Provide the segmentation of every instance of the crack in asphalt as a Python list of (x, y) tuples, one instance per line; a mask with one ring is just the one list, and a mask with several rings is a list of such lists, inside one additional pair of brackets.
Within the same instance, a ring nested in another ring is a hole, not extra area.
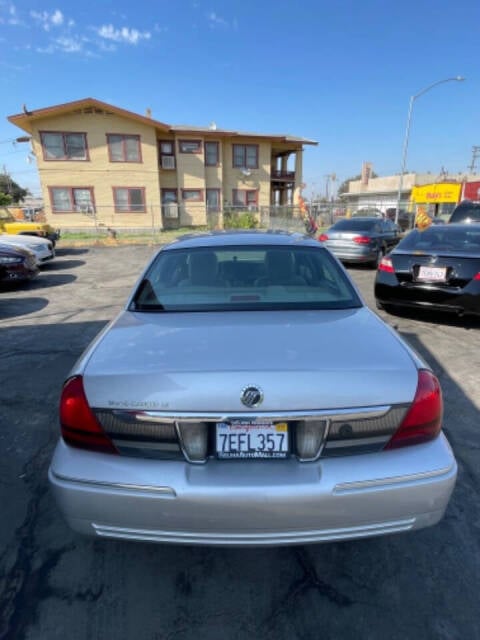
[(22, 471), (22, 476), (31, 490), (31, 495), (23, 522), (16, 530), (11, 543), (0, 557), (0, 566), (5, 567), (9, 557), (16, 552), (15, 560), (8, 570), (4, 572), (0, 579), (0, 640), (21, 640), (30, 624), (36, 620), (39, 606), (42, 600), (57, 593), (48, 584), (49, 575), (65, 553), (73, 549), (73, 545), (66, 545), (58, 549), (45, 551), (39, 566), (35, 567), (40, 548), (35, 539), (35, 531), (41, 502), (49, 489), (45, 479), (46, 470), (53, 446), (53, 438), (50, 438), (25, 464)]
[(285, 595), (275, 606), (271, 612), (258, 627), (262, 630), (262, 636), (265, 637), (265, 634), (275, 634), (275, 627), (280, 617), (289, 615), (293, 609), (297, 597), (312, 589), (316, 591), (330, 602), (340, 608), (350, 607), (358, 602), (341, 592), (333, 586), (320, 579), (307, 551), (303, 548), (299, 547), (294, 549), (293, 554), (303, 572), (302, 576), (291, 583)]

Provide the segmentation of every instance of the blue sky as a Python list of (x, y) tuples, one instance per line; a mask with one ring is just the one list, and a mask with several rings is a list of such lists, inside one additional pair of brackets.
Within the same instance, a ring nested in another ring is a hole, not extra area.
[(399, 172), (409, 97), (437, 80), (460, 75), (467, 81), (442, 84), (415, 101), (407, 169), (438, 174), (443, 167), (451, 172), (464, 172), (471, 161), (471, 146), (480, 144), (480, 2), (476, 0), (439, 1), (337, 0), (274, 1), (146, 0), (105, 2), (86, 0), (81, 2), (0, 0), (0, 74), (2, 90), (0, 121), (0, 167), (5, 165), (16, 181), (38, 193), (35, 165), (26, 163), (26, 147), (10, 142), (22, 132), (5, 120), (7, 115), (20, 112), (24, 103), (32, 110), (90, 96), (142, 114), (148, 106), (156, 119), (175, 124), (207, 125), (213, 120), (221, 127), (254, 131), (290, 133), (317, 140), (320, 146), (306, 149), (303, 172), (307, 192), (324, 190), (325, 175), (335, 173), (339, 181), (360, 172), (362, 161), (371, 161), (377, 174), (386, 175)]

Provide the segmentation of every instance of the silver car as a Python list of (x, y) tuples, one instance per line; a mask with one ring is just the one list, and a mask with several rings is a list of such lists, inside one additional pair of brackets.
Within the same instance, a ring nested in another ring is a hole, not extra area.
[(399, 227), (393, 222), (387, 219), (382, 219), (366, 217), (358, 217), (346, 218), (338, 221), (325, 232), (321, 234), (318, 238), (338, 259), (344, 262), (370, 264), (373, 268), (377, 268), (383, 256), (401, 240), (401, 233)]
[(35, 236), (18, 234), (0, 234), (0, 244), (5, 245), (20, 247), (27, 249), (34, 254), (36, 265), (39, 266), (51, 260), (55, 257), (55, 249), (53, 243), (48, 239)]
[(277, 545), (310, 543), (366, 537), (418, 529), (435, 524), (442, 518), (456, 480), (457, 464), (442, 430), (442, 398), (438, 380), (427, 366), (364, 302), (338, 261), (316, 241), (300, 235), (277, 232), (234, 232), (185, 237), (161, 249), (145, 270), (123, 310), (89, 347), (66, 379), (60, 402), (61, 435), (49, 471), (49, 480), (59, 506), (70, 526), (79, 533), (108, 538), (192, 544), (239, 545)]

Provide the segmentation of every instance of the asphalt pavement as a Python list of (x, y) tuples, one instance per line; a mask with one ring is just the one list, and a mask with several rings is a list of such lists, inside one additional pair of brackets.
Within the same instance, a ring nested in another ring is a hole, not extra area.
[[(480, 466), (479, 462), (480, 402), (480, 320), (414, 313), (393, 316), (379, 312), (431, 365), (441, 382), (445, 401), (444, 428), (459, 463), (459, 478), (445, 518), (438, 526), (412, 533), (340, 543), (282, 548), (233, 549), (154, 545), (90, 539), (77, 536), (63, 523), (47, 486), (47, 468), (58, 434), (57, 405), (63, 379), (88, 343), (120, 309), (153, 248), (144, 246), (62, 249), (60, 241), (59, 256), (29, 286), (0, 292), (0, 447), (2, 463), (0, 477), (0, 640), (129, 640), (266, 639), (279, 640), (342, 639), (395, 640), (422, 639), (475, 640), (480, 638)], [(374, 271), (353, 267), (350, 272), (372, 309)]]

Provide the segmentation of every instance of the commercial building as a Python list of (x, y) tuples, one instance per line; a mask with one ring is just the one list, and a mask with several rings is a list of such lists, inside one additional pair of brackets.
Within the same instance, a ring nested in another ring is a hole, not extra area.
[[(457, 203), (464, 197), (469, 197), (466, 193), (472, 190), (467, 186), (475, 179), (475, 175), (456, 174), (452, 175), (444, 174), (439, 176), (429, 173), (408, 173), (403, 175), (400, 203), (401, 208), (413, 211), (418, 204), (424, 207), (431, 216), (440, 215), (448, 215)], [(367, 172), (360, 180), (349, 181), (348, 192), (340, 196), (350, 212), (363, 208), (376, 208), (384, 212), (390, 208), (396, 208), (400, 178), (398, 175), (370, 178)], [(480, 183), (475, 182), (478, 186), (480, 189)]]
[(92, 98), (81, 100), (12, 115), (7, 119), (31, 136), (32, 150), (36, 157), (47, 221), (59, 228), (82, 228), (96, 224), (121, 228), (193, 226), (206, 224), (208, 214), (219, 212), (226, 207), (255, 211), (264, 206), (288, 205), (296, 202), (302, 183), (302, 158), (304, 145), (318, 144), (314, 141), (285, 134), (263, 134), (220, 129), (213, 123), (208, 127), (170, 125), (153, 119), (150, 113), (140, 115)]

